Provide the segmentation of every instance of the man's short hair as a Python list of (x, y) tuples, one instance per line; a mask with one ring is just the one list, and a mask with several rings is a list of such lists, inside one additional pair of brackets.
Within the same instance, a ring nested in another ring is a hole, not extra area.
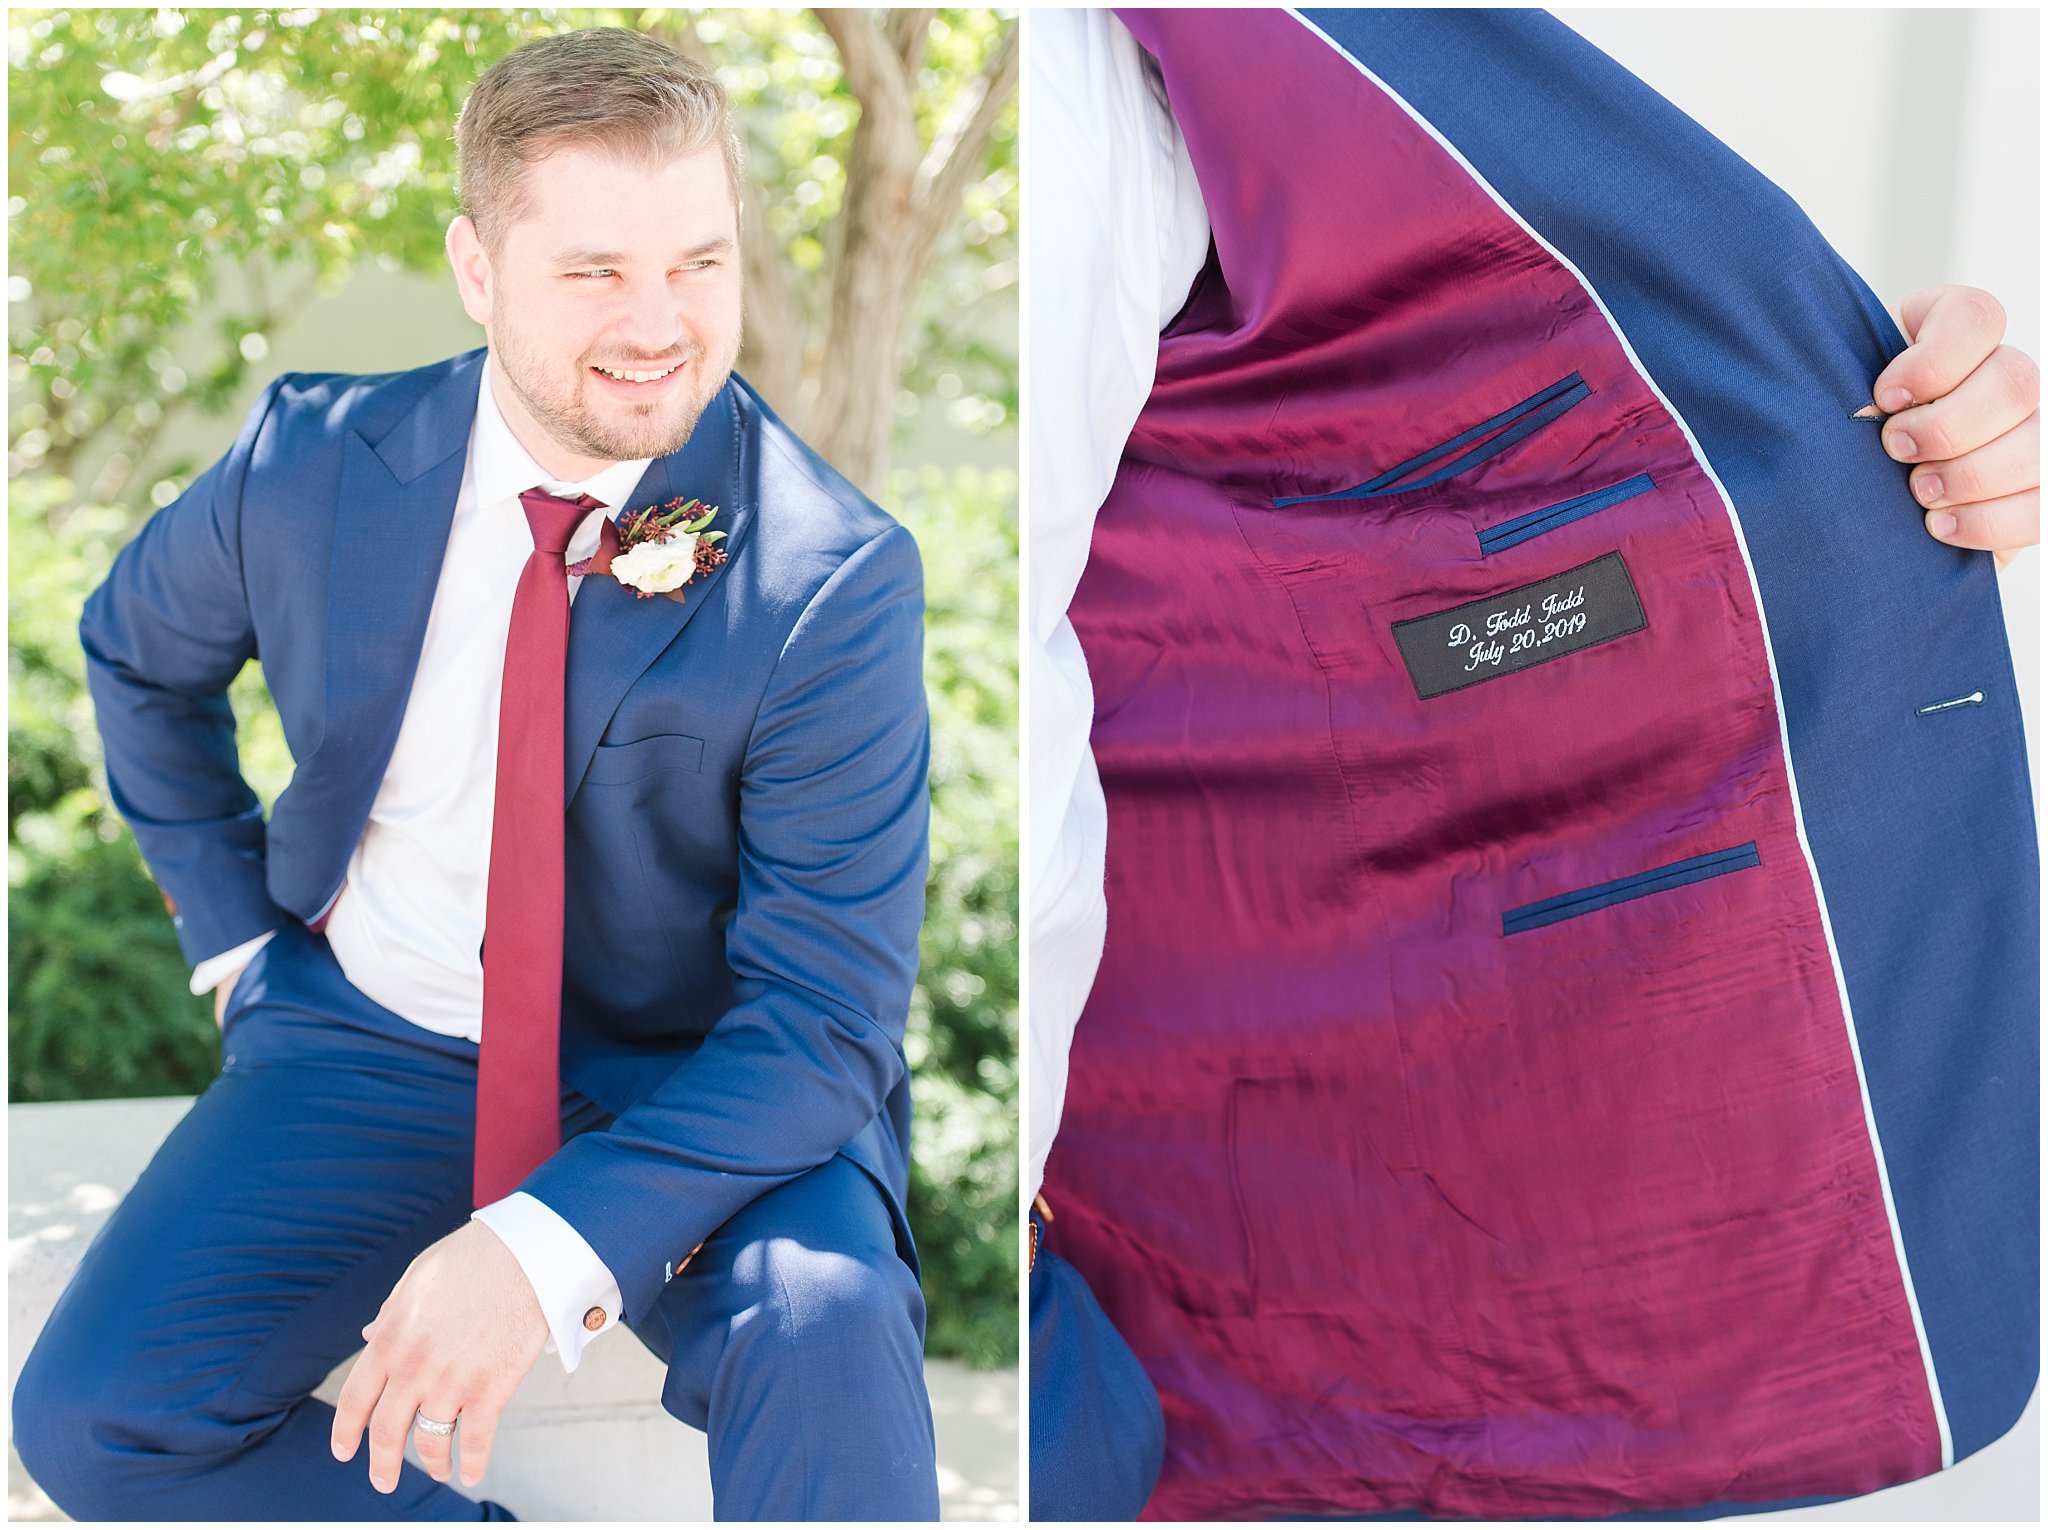
[(728, 96), (711, 72), (656, 38), (627, 28), (591, 28), (528, 41), (488, 69), (473, 88), (458, 117), (455, 134), (458, 159), (457, 192), (462, 211), (475, 222), (483, 245), (494, 257), (502, 251), (506, 232), (527, 213), (525, 171), (530, 164), (569, 144), (596, 146), (654, 169), (715, 142), (721, 146), (736, 208), (740, 204), (744, 169), (743, 138)]

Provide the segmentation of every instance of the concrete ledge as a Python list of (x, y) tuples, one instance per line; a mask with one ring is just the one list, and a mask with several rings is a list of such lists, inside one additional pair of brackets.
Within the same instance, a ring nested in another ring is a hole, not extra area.
[[(548, 1355), (529, 1375), (504, 1416), (484, 1490), (526, 1519), (709, 1521), (711, 1502), (704, 1436), (667, 1415), (658, 1405), (663, 1369), (638, 1341), (621, 1333), (592, 1346), (573, 1377)], [(9, 1389), (81, 1253), (191, 1101), (181, 1098), (9, 1107)], [(1016, 1520), (1019, 1516), (1017, 1371), (976, 1372), (954, 1361), (933, 1360), (926, 1364), (937, 1432), (942, 1510), (948, 1520)], [(9, 1444), (9, 1520), (58, 1520), (64, 1517), (28, 1478)], [(348, 1367), (345, 1361), (316, 1394), (333, 1402)]]

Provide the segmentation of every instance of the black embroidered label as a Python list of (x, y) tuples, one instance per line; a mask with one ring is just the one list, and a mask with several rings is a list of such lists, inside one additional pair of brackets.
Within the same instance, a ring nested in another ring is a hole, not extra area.
[(1618, 550), (1544, 580), (1429, 615), (1393, 623), (1393, 632), (1420, 699), (1426, 699), (1536, 665), (1647, 627), (1647, 617)]

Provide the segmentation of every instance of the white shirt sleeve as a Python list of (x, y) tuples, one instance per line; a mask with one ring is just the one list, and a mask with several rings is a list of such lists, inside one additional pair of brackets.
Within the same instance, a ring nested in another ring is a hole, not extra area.
[(1107, 813), (1089, 742), (1094, 699), (1082, 649), (1066, 614), (1086, 562), (1096, 513), (1111, 487), (1127, 437), (1153, 385), (1160, 329), (1178, 312), (1208, 255), (1210, 228), (1190, 160), (1149, 60), (1121, 22), (1103, 10), (1041, 10), (1030, 15), (1025, 201), (1030, 286), (1024, 413), (1028, 426), (1030, 556), (1026, 560), (1025, 696), (1030, 735), (1025, 889), (1029, 916), (1029, 1192), (1036, 1195), (1062, 1111), (1071, 1039), (1100, 962), (1106, 925), (1104, 878)]
[[(472, 1218), (487, 1225), (511, 1250), (535, 1292), (551, 1331), (543, 1352), (558, 1353), (566, 1372), (576, 1370), (587, 1342), (620, 1322), (622, 1297), (614, 1275), (574, 1227), (541, 1200), (520, 1190), (506, 1197), (472, 1212)], [(594, 1329), (586, 1326), (586, 1315), (594, 1309), (603, 1313), (603, 1323)]]
[(276, 932), (272, 930), (253, 938), (227, 951), (206, 959), (194, 969), (190, 983), (190, 991), (195, 995), (202, 995), (211, 991), (230, 975), (237, 973)]

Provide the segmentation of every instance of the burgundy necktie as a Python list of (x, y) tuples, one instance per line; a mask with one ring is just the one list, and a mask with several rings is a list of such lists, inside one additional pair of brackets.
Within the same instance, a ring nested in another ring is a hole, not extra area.
[(501, 1199), (560, 1146), (559, 1041), (564, 910), (564, 690), (570, 611), (564, 550), (583, 517), (604, 504), (586, 494), (564, 500), (537, 487), (520, 494), (535, 545), (516, 586), (503, 673), (483, 955), (483, 1018), (478, 1067), (474, 1194), (478, 1207)]

